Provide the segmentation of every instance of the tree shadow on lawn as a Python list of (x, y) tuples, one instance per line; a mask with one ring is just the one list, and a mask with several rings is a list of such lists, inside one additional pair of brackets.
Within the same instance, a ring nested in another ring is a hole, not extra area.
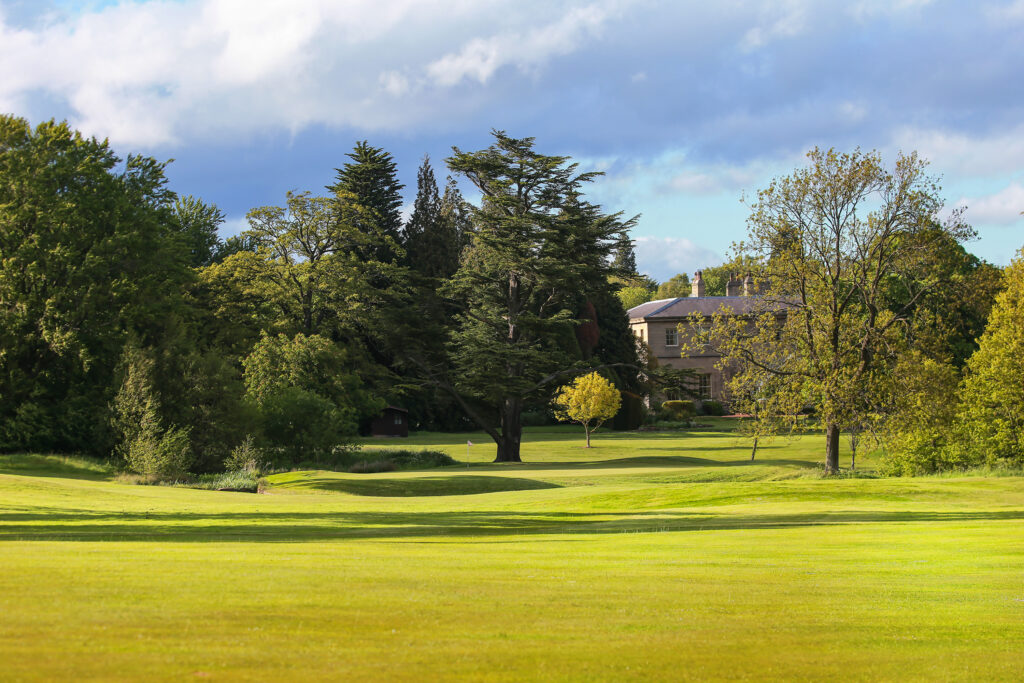
[(561, 488), (558, 484), (523, 478), (475, 475), (468, 474), (449, 476), (426, 476), (411, 478), (335, 478), (323, 477), (304, 479), (297, 485), (279, 485), (282, 491), (299, 491), (310, 489), (333, 491), (361, 496), (398, 497), (469, 495), (496, 492)]
[(107, 513), (80, 515), (68, 514), (16, 513), (0, 514), (0, 541), (145, 542), (305, 542), (353, 539), (383, 539), (533, 535), (544, 534), (590, 534), (772, 529), (853, 524), (904, 523), (943, 523), (1024, 520), (1024, 510), (960, 512), (914, 511), (841, 511), (792, 514), (742, 515), (670, 511), (614, 512), (531, 512), (485, 511), (406, 513), (368, 512), (310, 513)]
[[(490, 463), (474, 464), (476, 468), (490, 466), (503, 468), (514, 467), (526, 467), (539, 470), (550, 469), (596, 469), (630, 467), (667, 466), (696, 467), (733, 467), (756, 466), (791, 466), (806, 470), (819, 468), (818, 463), (807, 460), (803, 460), (766, 457), (752, 461), (747, 457), (738, 459), (726, 460), (677, 455), (666, 455), (664, 456), (636, 456), (586, 461), (553, 461), (536, 462), (528, 461), (521, 463)], [(718, 450), (718, 448), (709, 448), (704, 450)], [(720, 450), (734, 450), (723, 447)]]

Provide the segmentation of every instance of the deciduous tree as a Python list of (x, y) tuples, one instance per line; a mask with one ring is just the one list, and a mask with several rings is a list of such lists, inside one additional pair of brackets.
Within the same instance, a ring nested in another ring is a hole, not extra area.
[(586, 435), (586, 447), (591, 448), (591, 433), (600, 427), (603, 422), (614, 417), (621, 406), (621, 394), (614, 384), (595, 372), (577, 378), (570, 383), (561, 387), (553, 401), (556, 417), (561, 420), (577, 422), (584, 427)]
[(735, 373), (730, 383), (733, 396), (758, 400), (762, 415), (787, 428), (796, 425), (801, 407), (813, 405), (826, 431), (825, 472), (837, 472), (841, 429), (857, 421), (857, 415), (871, 409), (872, 400), (909, 341), (905, 332), (913, 306), (940, 281), (938, 277), (925, 275), (915, 292), (898, 307), (888, 308), (886, 294), (891, 281), (921, 276), (921, 265), (939, 239), (960, 240), (972, 232), (958, 221), (958, 214), (943, 225), (935, 221), (942, 204), (936, 182), (926, 174), (926, 164), (914, 154), (899, 157), (889, 170), (877, 154), (857, 151), (847, 154), (815, 149), (808, 154), (809, 166), (774, 181), (758, 194), (748, 221), (750, 239), (743, 247), (765, 266), (758, 284), (765, 289), (752, 312), (738, 317), (723, 309), (697, 338), (722, 352), (721, 368)]

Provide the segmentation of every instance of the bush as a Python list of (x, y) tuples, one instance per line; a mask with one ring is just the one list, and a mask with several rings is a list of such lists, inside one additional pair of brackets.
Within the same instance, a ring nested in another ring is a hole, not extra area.
[(696, 415), (696, 409), (692, 401), (676, 400), (668, 400), (661, 403), (662, 410), (666, 415), (667, 418), (675, 421), (688, 420)]
[(341, 410), (331, 401), (314, 393), (295, 387), (288, 387), (266, 397), (260, 406), (264, 432), (269, 448), (267, 453), (276, 465), (292, 466), (311, 461), (318, 465), (330, 463), (336, 450), (345, 446), (349, 436), (355, 433), (356, 429), (352, 413)]
[(233, 449), (224, 463), (225, 469), (229, 472), (240, 472), (255, 475), (265, 470), (265, 457), (263, 451), (255, 445), (255, 441), (252, 435), (247, 435), (241, 444)]
[(189, 436), (190, 430), (172, 427), (162, 434), (149, 425), (145, 425), (140, 433), (127, 446), (126, 461), (129, 468), (134, 472), (164, 480), (178, 479), (186, 476), (193, 459)]
[(722, 403), (711, 399), (702, 401), (702, 408), (705, 415), (712, 416), (723, 416), (725, 413), (724, 407)]
[(378, 461), (365, 461), (357, 463), (347, 470), (351, 473), (371, 473), (388, 472), (397, 470), (398, 466), (390, 460), (382, 460)]
[(247, 492), (255, 493), (259, 491), (260, 481), (255, 474), (247, 472), (237, 471), (219, 474), (210, 474), (200, 475), (181, 482), (176, 482), (174, 486), (186, 488), (192, 488), (206, 490)]
[(387, 463), (391, 465), (393, 469), (422, 469), (455, 465), (459, 463), (442, 451), (426, 450), (389, 449), (376, 449), (361, 452), (356, 456), (360, 459), (348, 468), (349, 472), (393, 471), (385, 469), (378, 470), (354, 468), (369, 468), (379, 464)]

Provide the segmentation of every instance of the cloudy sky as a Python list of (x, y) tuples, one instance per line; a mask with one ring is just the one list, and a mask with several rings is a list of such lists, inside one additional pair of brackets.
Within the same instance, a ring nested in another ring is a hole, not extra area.
[(803, 154), (813, 146), (876, 149), (889, 161), (900, 151), (918, 150), (940, 177), (949, 206), (963, 205), (980, 238), (967, 247), (990, 261), (1005, 265), (1024, 240), (1024, 0), (899, 0), (823, 1), (543, 0), (172, 0), (135, 2), (0, 0), (0, 110), (38, 121), (55, 117), (111, 142), (120, 153), (139, 152), (174, 161), (168, 172), (174, 189), (216, 203), (231, 217), (225, 232), (241, 230), (248, 208), (282, 203), (286, 189), (322, 189), (357, 140), (366, 139), (394, 154), (411, 203), (417, 166), (425, 153), (440, 167), (454, 145), (467, 150), (487, 146), (490, 128), (536, 138), (539, 152), (572, 155), (586, 168), (606, 171), (588, 194), (610, 210), (643, 215), (635, 234), (640, 267), (660, 279), (722, 260), (732, 242), (743, 238), (747, 211), (740, 199), (803, 163)]

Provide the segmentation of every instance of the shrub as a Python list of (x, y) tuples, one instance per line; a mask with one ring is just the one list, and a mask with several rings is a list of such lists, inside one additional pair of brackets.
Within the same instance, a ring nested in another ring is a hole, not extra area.
[(714, 400), (704, 400), (702, 403), (702, 408), (704, 413), (709, 416), (723, 416), (725, 413), (724, 407), (721, 402)]
[(354, 417), (349, 411), (342, 411), (331, 401), (312, 392), (295, 387), (287, 387), (263, 399), (259, 408), (266, 439), (270, 448), (268, 455), (279, 465), (294, 465), (310, 461), (318, 465), (328, 463), (337, 448), (345, 446), (348, 437), (356, 432)]
[(349, 468), (347, 472), (354, 473), (374, 473), (395, 471), (399, 468), (392, 460), (380, 460), (378, 461), (364, 461), (357, 463)]
[(264, 452), (256, 446), (255, 441), (252, 435), (247, 435), (240, 445), (234, 448), (224, 463), (225, 469), (229, 472), (243, 472), (252, 475), (257, 474), (265, 469)]
[(144, 423), (142, 431), (127, 445), (126, 461), (129, 468), (134, 472), (164, 480), (173, 480), (186, 476), (193, 459), (189, 436), (190, 430), (173, 427), (160, 434), (154, 425)]
[(688, 420), (696, 415), (696, 409), (692, 401), (676, 400), (666, 400), (661, 405), (662, 409), (670, 419), (678, 421), (681, 420)]
[(360, 460), (351, 465), (347, 471), (354, 472), (393, 471), (386, 469), (377, 470), (365, 469), (384, 463), (390, 464), (393, 469), (422, 469), (455, 465), (459, 463), (443, 451), (429, 450), (387, 449), (375, 449), (361, 452), (357, 456)]
[(257, 476), (249, 472), (238, 471), (225, 473), (200, 475), (181, 482), (176, 482), (174, 486), (186, 488), (192, 488), (206, 490), (247, 492), (256, 493), (259, 488), (259, 480)]

